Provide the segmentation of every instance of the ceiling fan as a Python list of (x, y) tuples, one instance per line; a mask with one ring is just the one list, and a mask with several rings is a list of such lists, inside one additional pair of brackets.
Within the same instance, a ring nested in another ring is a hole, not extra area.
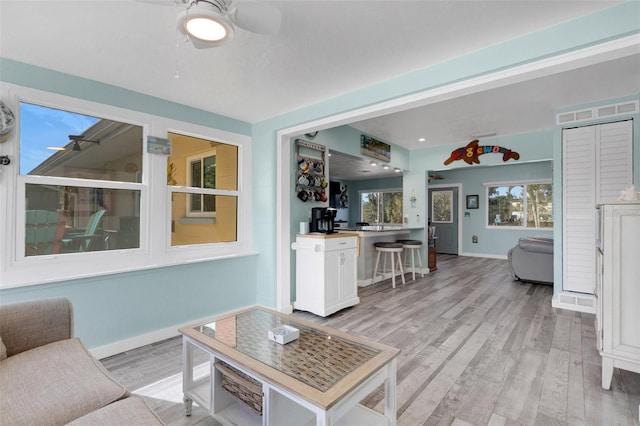
[(430, 172), (428, 175), (428, 182), (430, 182), (432, 180), (439, 180), (444, 179), (444, 177), (436, 173), (434, 173)]
[(173, 3), (182, 5), (185, 9), (178, 15), (178, 30), (188, 38), (196, 48), (200, 49), (214, 47), (234, 38), (235, 26), (251, 32), (267, 35), (272, 35), (278, 32), (282, 18), (281, 11), (273, 5), (263, 1), (205, 0), (173, 0)]

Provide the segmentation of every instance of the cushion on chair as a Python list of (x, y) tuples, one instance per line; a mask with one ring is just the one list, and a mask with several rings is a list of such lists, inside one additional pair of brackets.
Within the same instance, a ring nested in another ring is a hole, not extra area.
[(525, 251), (539, 253), (553, 254), (553, 239), (536, 237), (530, 237), (528, 238), (520, 238), (518, 242), (518, 246)]
[(163, 423), (141, 397), (132, 396), (132, 397), (115, 402), (71, 422), (67, 426), (123, 425), (148, 426), (164, 425)]
[(118, 400), (129, 396), (129, 392), (114, 380), (110, 374), (84, 347), (79, 339), (67, 339), (42, 346), (11, 356), (0, 363), (0, 381), (4, 392), (0, 400), (0, 425), (27, 426), (48, 424), (57, 425), (69, 422)]

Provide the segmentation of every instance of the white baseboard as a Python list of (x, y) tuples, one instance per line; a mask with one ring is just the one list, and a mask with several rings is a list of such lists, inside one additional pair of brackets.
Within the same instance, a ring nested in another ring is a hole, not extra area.
[(566, 292), (562, 292), (555, 295), (552, 299), (552, 308), (559, 308), (573, 311), (596, 314), (596, 306), (597, 300), (595, 296), (587, 294)]
[(187, 323), (179, 324), (162, 329), (125, 339), (102, 346), (88, 349), (97, 359), (101, 359), (154, 343), (180, 335), (178, 329), (193, 324), (201, 323), (215, 320), (215, 319), (232, 312), (243, 308), (235, 309), (209, 317), (194, 320)]
[(461, 256), (471, 257), (488, 258), (493, 259), (506, 260), (508, 259), (507, 255), (483, 254), (485, 253), (470, 253), (464, 252), (459, 254)]

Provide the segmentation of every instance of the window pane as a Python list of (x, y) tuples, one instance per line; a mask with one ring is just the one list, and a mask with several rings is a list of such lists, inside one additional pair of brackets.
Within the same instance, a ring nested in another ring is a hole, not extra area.
[(189, 186), (194, 187), (202, 187), (202, 176), (201, 171), (202, 161), (198, 160), (199, 161), (192, 161), (191, 164), (191, 181)]
[(173, 185), (184, 186), (191, 186), (187, 179), (187, 173), (184, 169), (188, 158), (197, 156), (205, 163), (201, 167), (204, 178), (204, 183), (202, 177), (198, 180), (202, 183), (193, 186), (202, 187), (203, 183), (205, 188), (238, 191), (238, 146), (172, 133), (168, 136), (172, 143), (172, 153), (168, 161), (169, 173), (168, 180), (173, 179)]
[(381, 191), (379, 192), (373, 192), (361, 193), (360, 197), (361, 213), (361, 221), (371, 224), (402, 224), (402, 192), (387, 192)]
[(141, 182), (143, 128), (139, 126), (25, 103), (20, 103), (20, 175), (51, 176), (129, 182)]
[(140, 191), (65, 186), (26, 184), (25, 243), (25, 255), (30, 256), (134, 248), (139, 247), (139, 239), (140, 219), (139, 215)]
[(497, 226), (523, 226), (522, 220), (523, 218), (523, 197), (524, 185), (516, 185), (514, 186), (501, 186), (488, 188), (488, 225)]
[(216, 187), (216, 157), (214, 156), (204, 157), (203, 169), (204, 179), (203, 177), (202, 187), (206, 188), (215, 189)]
[(233, 196), (220, 196), (222, 195), (211, 196), (207, 195), (205, 199), (205, 205), (208, 201), (209, 197), (213, 198), (216, 206), (216, 215), (208, 217), (187, 217), (184, 213), (188, 194), (177, 192), (172, 192), (172, 202), (171, 246), (182, 245), (227, 242), (232, 242), (237, 241), (237, 197)]
[(553, 228), (552, 189), (552, 184), (527, 184), (527, 227), (542, 228)]
[(453, 198), (453, 191), (433, 191), (432, 193), (432, 214), (431, 218), (433, 223), (450, 223), (454, 220), (452, 218)]
[(402, 224), (402, 192), (394, 192), (392, 193), (383, 193), (383, 201), (384, 223), (395, 224)]
[(381, 213), (380, 200), (379, 193), (371, 192), (373, 193), (361, 193), (361, 215), (362, 221), (371, 224), (377, 224), (382, 223), (381, 217)]

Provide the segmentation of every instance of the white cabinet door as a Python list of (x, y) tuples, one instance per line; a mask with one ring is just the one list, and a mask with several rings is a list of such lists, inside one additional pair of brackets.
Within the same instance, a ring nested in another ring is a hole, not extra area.
[(622, 368), (631, 371), (640, 372), (640, 287), (638, 277), (640, 277), (640, 263), (637, 258), (640, 248), (640, 204), (626, 204), (605, 205), (601, 207), (604, 217), (602, 265), (602, 287), (598, 302), (601, 308), (599, 311), (602, 330), (602, 388), (609, 389), (614, 367)]
[(342, 263), (342, 251), (336, 251), (325, 252), (325, 282), (324, 287), (325, 295), (324, 306), (329, 307), (339, 303), (341, 299), (340, 289), (341, 285), (341, 278), (343, 266)]
[(347, 300), (352, 299), (357, 297), (357, 279), (356, 275), (357, 267), (356, 249), (353, 249), (342, 251), (342, 262), (340, 284), (341, 282), (341, 300)]

